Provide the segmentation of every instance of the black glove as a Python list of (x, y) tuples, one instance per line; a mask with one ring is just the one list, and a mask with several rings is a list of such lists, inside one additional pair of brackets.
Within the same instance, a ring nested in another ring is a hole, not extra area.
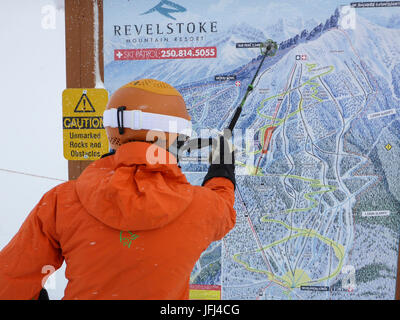
[(236, 189), (235, 168), (234, 149), (227, 138), (226, 139), (227, 135), (221, 136), (213, 141), (217, 142), (212, 146), (212, 150), (209, 157), (210, 166), (208, 172), (203, 181), (202, 186), (209, 180), (216, 177), (223, 177), (229, 179), (233, 184)]
[(38, 300), (50, 300), (49, 297), (48, 293), (46, 289), (42, 288), (39, 295)]

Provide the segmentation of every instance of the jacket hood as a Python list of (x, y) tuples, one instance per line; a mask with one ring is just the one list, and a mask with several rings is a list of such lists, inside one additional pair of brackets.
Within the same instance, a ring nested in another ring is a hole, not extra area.
[[(96, 161), (86, 168), (76, 182), (76, 190), (81, 203), (88, 213), (105, 224), (115, 229), (126, 231), (152, 230), (163, 227), (180, 216), (192, 202), (193, 194), (193, 189), (177, 165), (175, 157), (163, 148), (144, 142), (131, 142), (120, 147), (115, 154)], [(153, 163), (159, 158), (159, 163)]]

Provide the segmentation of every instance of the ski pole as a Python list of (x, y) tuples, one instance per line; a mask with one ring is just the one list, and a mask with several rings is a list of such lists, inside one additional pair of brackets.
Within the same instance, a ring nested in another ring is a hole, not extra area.
[[(250, 93), (254, 89), (253, 85), (258, 75), (267, 56), (273, 56), (276, 54), (278, 47), (277, 43), (272, 40), (268, 40), (264, 43), (260, 43), (260, 48), (262, 56), (263, 56), (259, 65), (256, 71), (251, 82), (247, 88), (246, 92), (240, 104), (237, 108), (233, 116), (227, 129), (228, 129), (231, 134), (237, 122), (240, 117), (243, 107)], [(190, 153), (191, 150), (200, 149), (204, 147), (211, 145), (214, 139), (212, 138), (193, 138), (195, 139), (190, 139), (185, 143), (181, 144), (182, 151), (186, 150)]]

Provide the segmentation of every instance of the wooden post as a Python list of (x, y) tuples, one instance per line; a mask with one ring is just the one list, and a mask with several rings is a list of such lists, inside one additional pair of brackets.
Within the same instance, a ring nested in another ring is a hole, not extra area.
[[(98, 50), (98, 54), (101, 78), (104, 82), (103, 39), (103, 0), (65, 0), (66, 59), (66, 66), (67, 88), (94, 88), (96, 84), (95, 67), (95, 55), (94, 50), (95, 46), (94, 27), (94, 6), (98, 5), (99, 19), (98, 23), (99, 29)], [(69, 173), (69, 180), (77, 179), (82, 172), (92, 161), (68, 161)]]

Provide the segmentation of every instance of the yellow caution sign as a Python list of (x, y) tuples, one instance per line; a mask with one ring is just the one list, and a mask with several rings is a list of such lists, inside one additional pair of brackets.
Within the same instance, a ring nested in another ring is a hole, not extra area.
[(108, 139), (103, 124), (103, 116), (108, 100), (108, 92), (104, 89), (65, 89), (62, 97), (63, 109), (63, 135), (64, 157), (68, 160), (96, 160), (109, 151)]

